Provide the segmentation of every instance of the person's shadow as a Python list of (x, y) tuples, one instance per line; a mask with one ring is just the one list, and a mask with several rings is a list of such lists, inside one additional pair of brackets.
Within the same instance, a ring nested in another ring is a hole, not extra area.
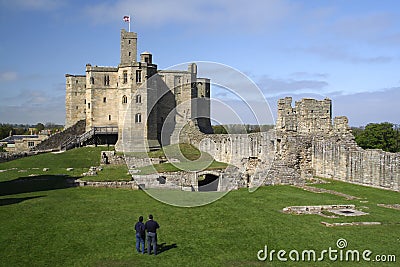
[(177, 244), (176, 243), (168, 245), (164, 242), (165, 243), (158, 244), (157, 247), (157, 254), (158, 254), (162, 253), (171, 249), (177, 248)]

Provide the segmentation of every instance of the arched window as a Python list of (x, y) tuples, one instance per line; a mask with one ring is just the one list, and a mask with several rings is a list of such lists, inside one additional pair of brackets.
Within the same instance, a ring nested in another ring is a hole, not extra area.
[(141, 115), (142, 114), (139, 113), (135, 114), (135, 123), (141, 123)]
[(125, 94), (122, 98), (122, 104), (126, 104), (128, 101), (128, 99), (126, 95)]
[(90, 77), (90, 84), (94, 84), (94, 77)]
[(141, 103), (141, 95), (136, 95), (136, 103)]

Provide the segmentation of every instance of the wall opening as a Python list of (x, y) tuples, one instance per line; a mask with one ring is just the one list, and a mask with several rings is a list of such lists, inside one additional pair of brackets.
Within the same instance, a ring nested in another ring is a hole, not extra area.
[(220, 177), (212, 174), (205, 174), (198, 177), (198, 191), (206, 192), (209, 191), (218, 191), (219, 178)]

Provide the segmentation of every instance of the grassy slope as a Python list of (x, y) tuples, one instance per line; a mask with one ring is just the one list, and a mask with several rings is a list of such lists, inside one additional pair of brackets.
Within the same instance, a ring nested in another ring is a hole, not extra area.
[[(231, 192), (221, 199), (209, 205), (193, 208), (182, 208), (170, 206), (154, 200), (144, 192), (120, 189), (78, 188), (58, 189), (54, 187), (43, 188), (40, 181), (33, 181), (21, 195), (3, 189), (0, 198), (0, 218), (2, 225), (0, 229), (0, 266), (189, 266), (240, 266), (244, 265), (265, 266), (267, 262), (258, 262), (255, 254), (267, 244), (270, 249), (300, 250), (309, 249), (321, 250), (336, 247), (335, 243), (338, 238), (345, 238), (348, 243), (348, 249), (371, 249), (374, 253), (387, 254), (396, 254), (399, 261), (400, 223), (400, 211), (375, 206), (378, 203), (400, 203), (399, 193), (336, 182), (318, 186), (336, 190), (363, 198), (368, 203), (362, 203), (358, 200), (348, 200), (334, 195), (313, 193), (289, 186), (264, 187), (251, 194), (244, 189)], [(171, 248), (154, 257), (139, 255), (134, 251), (134, 239), (133, 226), (137, 217), (153, 213), (156, 220), (160, 223), (159, 242)], [(304, 215), (300, 216), (284, 214), (279, 211), (284, 207), (294, 205), (316, 205), (318, 204), (355, 204), (359, 207), (365, 206), (364, 210), (371, 214), (362, 217), (330, 219), (314, 215)], [(381, 221), (384, 225), (378, 226), (328, 228), (320, 224), (321, 221), (333, 222), (356, 221)], [(34, 166), (27, 157), (23, 163), (16, 161), (0, 165), (0, 169)], [(2, 189), (9, 179), (2, 172), (0, 187)], [(71, 166), (65, 162), (58, 162), (62, 167)], [(330, 262), (326, 261), (316, 265), (325, 266)], [(289, 265), (284, 263), (273, 262), (278, 265)], [(35, 159), (37, 165), (43, 163)]]
[(209, 154), (205, 153), (201, 156), (201, 152), (192, 145), (183, 143), (178, 145), (172, 145), (165, 147), (161, 150), (149, 152), (146, 156), (155, 158), (162, 157), (173, 158), (177, 159), (181, 162), (175, 163), (167, 163), (155, 164), (150, 166), (146, 166), (139, 168), (141, 174), (149, 174), (157, 172), (174, 172), (178, 171), (183, 170), (193, 171), (206, 169), (209, 170), (221, 169), (225, 169), (228, 165), (227, 163), (215, 161)]

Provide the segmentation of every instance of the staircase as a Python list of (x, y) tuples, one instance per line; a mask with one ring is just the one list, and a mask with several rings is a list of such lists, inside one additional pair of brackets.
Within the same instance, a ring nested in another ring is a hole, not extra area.
[(78, 136), (74, 136), (68, 139), (64, 142), (61, 145), (61, 150), (66, 150), (81, 146), (90, 145), (95, 145), (104, 143), (101, 137), (104, 136), (106, 137), (111, 135), (116, 136), (118, 135), (118, 127), (114, 126), (106, 126), (102, 127), (95, 127), (84, 133)]
[(85, 120), (80, 120), (82, 121), (79, 121), (75, 124), (61, 132), (55, 134), (51, 136), (33, 148), (32, 150), (37, 151), (43, 151), (60, 150), (62, 145), (62, 144), (69, 143), (85, 132), (86, 123)]

